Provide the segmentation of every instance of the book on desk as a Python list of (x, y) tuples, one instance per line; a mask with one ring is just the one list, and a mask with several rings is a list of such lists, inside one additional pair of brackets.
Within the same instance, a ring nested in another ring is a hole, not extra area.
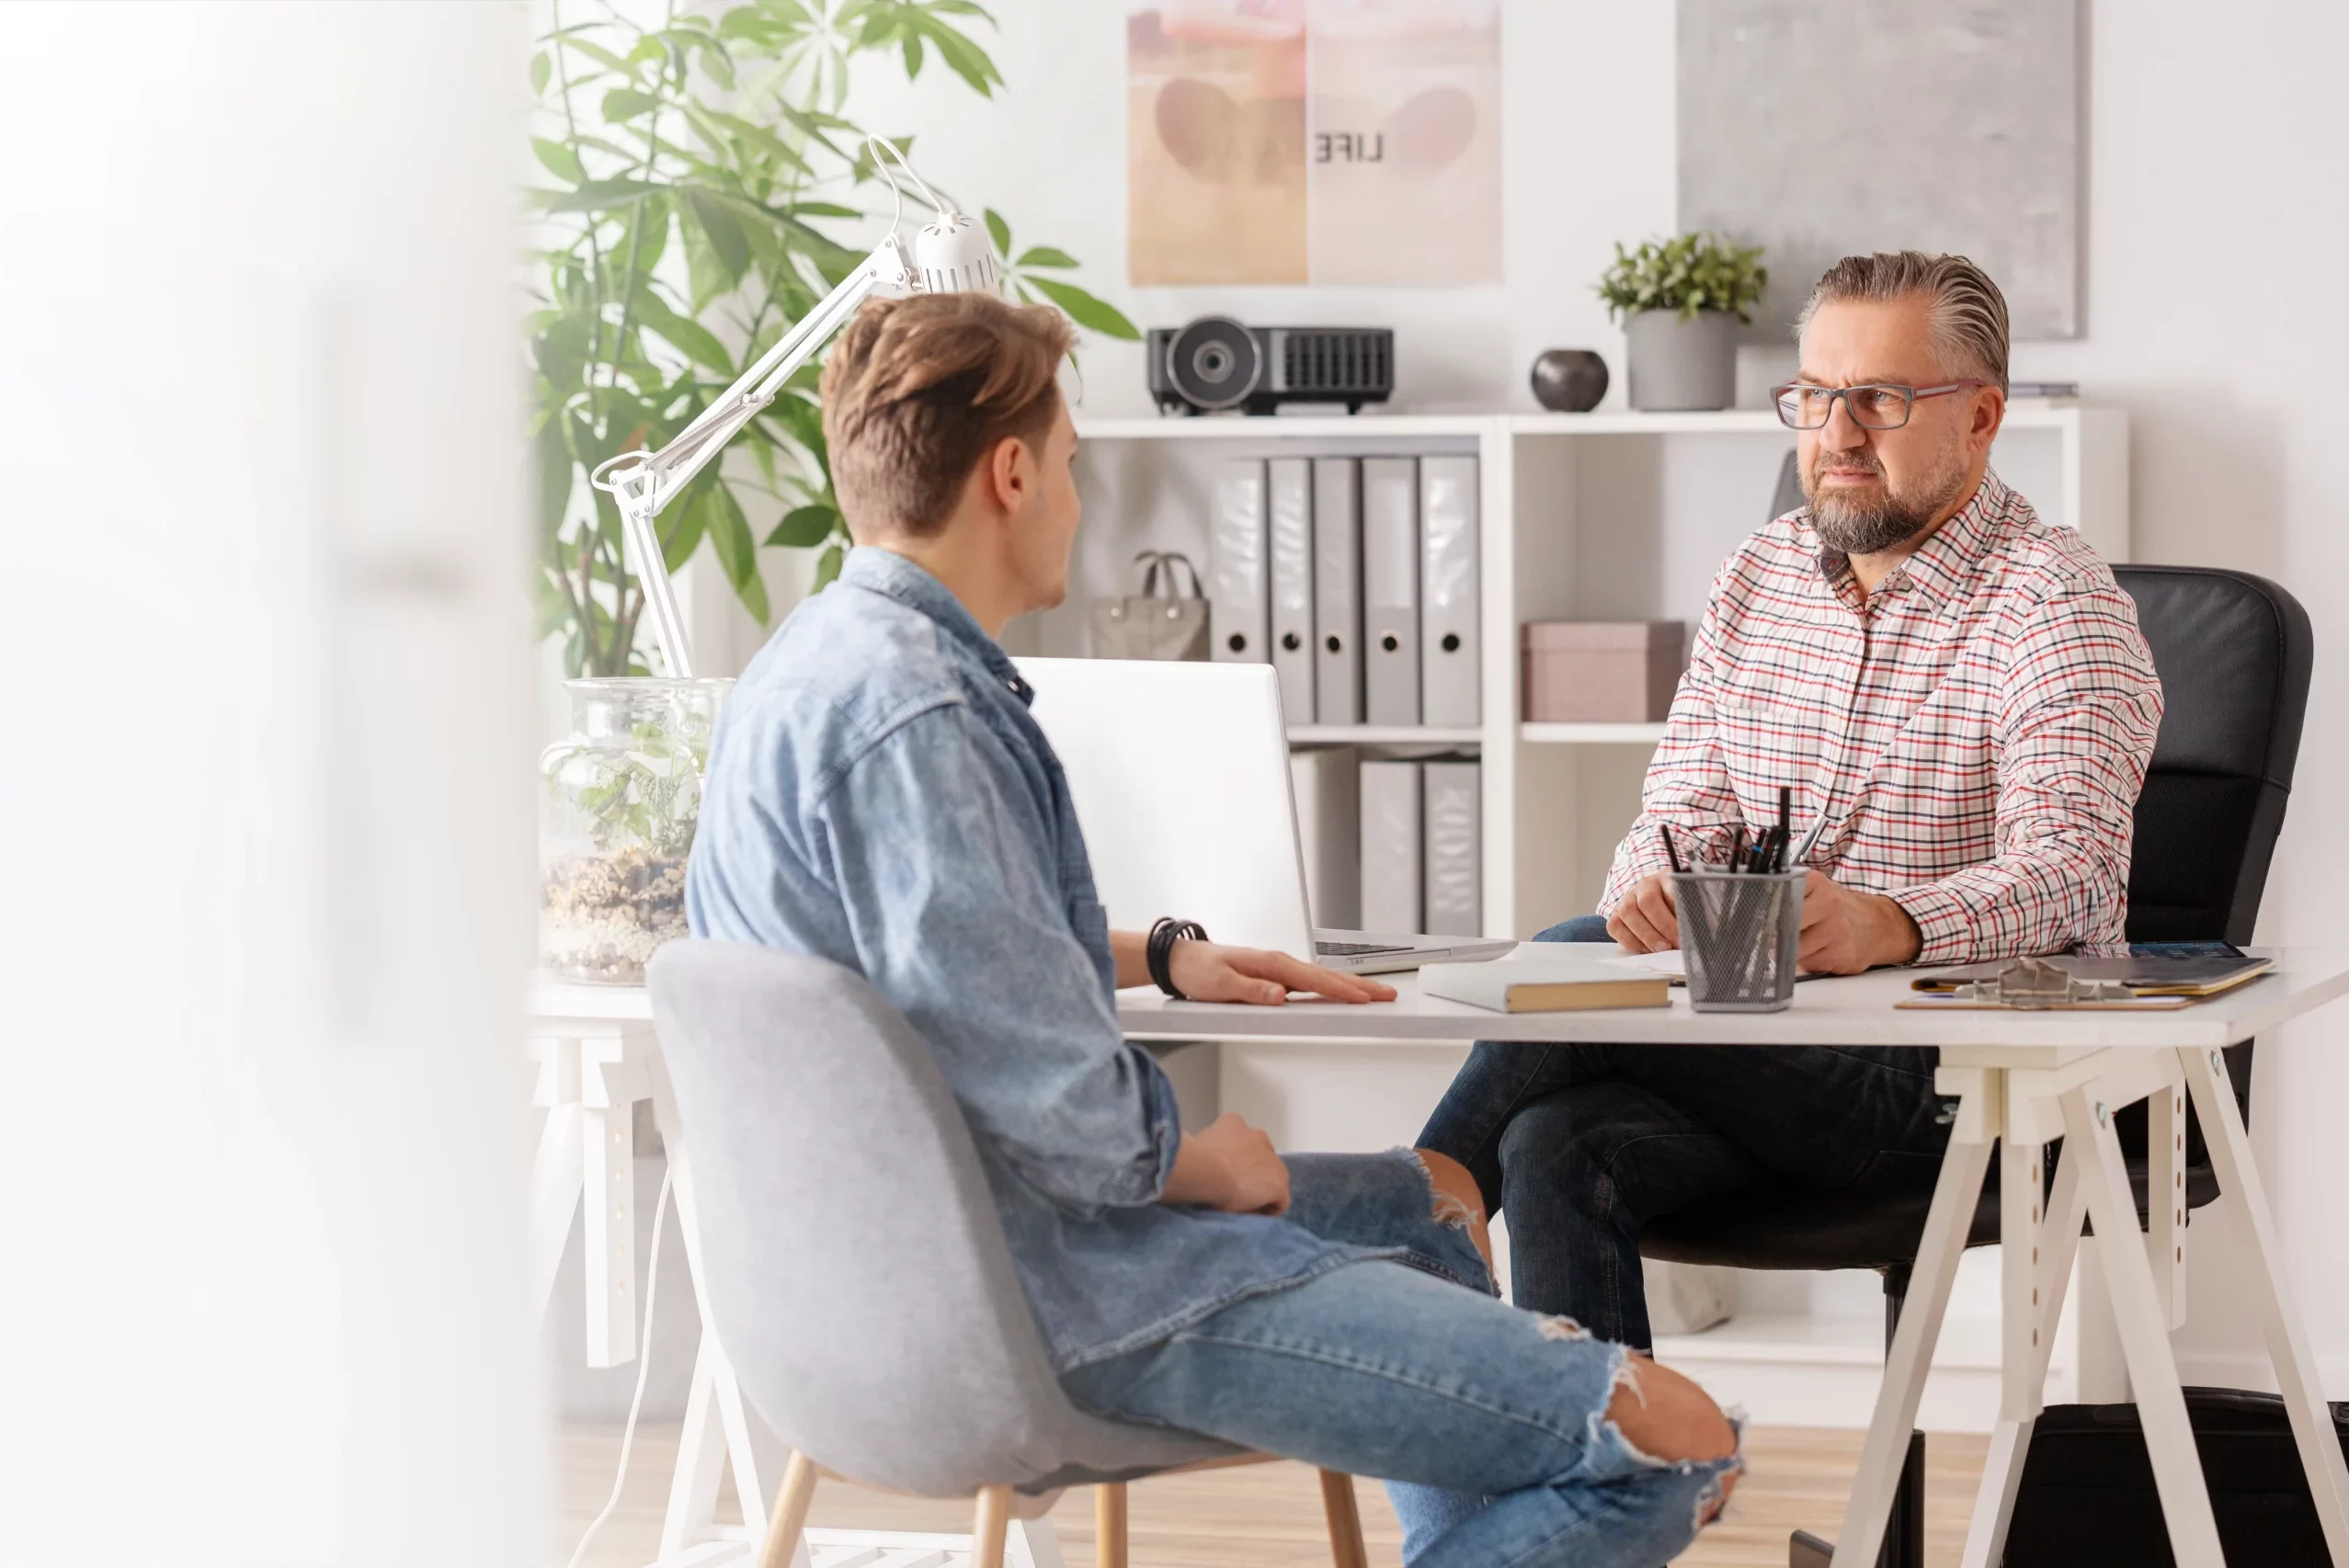
[(1587, 956), (1545, 955), (1502, 961), (1429, 964), (1420, 970), (1423, 994), (1499, 1012), (1519, 1013), (1668, 1006), (1670, 983), (1663, 974), (1630, 972)]

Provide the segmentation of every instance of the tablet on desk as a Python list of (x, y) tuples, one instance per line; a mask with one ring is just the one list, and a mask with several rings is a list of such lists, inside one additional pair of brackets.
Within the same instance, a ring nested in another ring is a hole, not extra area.
[[(2079, 981), (2120, 985), (2138, 997), (2174, 997), (2195, 1000), (2219, 994), (2272, 971), (2273, 959), (2254, 957), (2226, 942), (2134, 943), (2127, 954), (2106, 956), (2055, 955), (2043, 960)], [(1912, 989), (1926, 993), (1954, 993), (1971, 983), (1998, 979), (2014, 960), (2000, 960), (1937, 971), (1911, 981)]]

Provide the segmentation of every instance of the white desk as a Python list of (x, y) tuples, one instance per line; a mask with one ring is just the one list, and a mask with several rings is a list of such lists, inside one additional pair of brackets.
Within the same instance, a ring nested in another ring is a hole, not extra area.
[[(1356, 1007), (1299, 1000), (1276, 1008), (1175, 1002), (1146, 989), (1119, 994), (1120, 1027), (1134, 1039), (1443, 1041), (1487, 1040), (1767, 1046), (1835, 1044), (1941, 1048), (1940, 1087), (1961, 1102), (1834, 1558), (1836, 1568), (1873, 1568), (1971, 1214), (1994, 1147), (2008, 1140), (2022, 1156), (2001, 1161), (2002, 1402), (1963, 1561), (1970, 1568), (1996, 1568), (2084, 1221), (2092, 1220), (2179, 1568), (2221, 1568), (2222, 1561), (2168, 1335), (2183, 1316), (2184, 1105), (2193, 1096), (2230, 1216), (2255, 1266), (2241, 1282), (2263, 1325), (2334, 1562), (2349, 1565), (2349, 1483), (2296, 1308), (2283, 1287), (2272, 1216), (2218, 1051), (2349, 993), (2349, 950), (2278, 949), (2279, 971), (2226, 995), (2175, 1013), (1896, 1012), (1909, 978), (1899, 971), (1802, 983), (1784, 1014), (1697, 1016), (1679, 991), (1671, 1008), (1504, 1016), (1420, 995), (1414, 976), (1396, 976), (1397, 1002)], [(2110, 1113), (2148, 1099), (2153, 1190), (2173, 1193), (2141, 1233)], [(2042, 1210), (2042, 1149), (2059, 1136), (2070, 1149)], [(533, 996), (534, 1013), (560, 1012), (564, 994), (595, 988), (542, 986)], [(647, 1018), (642, 993), (599, 992), (599, 1013), (627, 1006)], [(713, 1412), (688, 1424), (687, 1441), (719, 1436)], [(707, 1410), (698, 1369), (695, 1405)]]
[[(1964, 1556), (1967, 1568), (1997, 1568), (2084, 1220), (2091, 1220), (2180, 1568), (2220, 1568), (2222, 1560), (2168, 1336), (2183, 1320), (2184, 1102), (2191, 1094), (2230, 1214), (2256, 1266), (2241, 1283), (2259, 1315), (2334, 1562), (2349, 1564), (2349, 1483), (2296, 1308), (2283, 1285), (2272, 1217), (2219, 1051), (2349, 993), (2349, 950), (2279, 949), (2279, 971), (2223, 996), (2173, 1013), (1895, 1011), (1910, 980), (1902, 971), (1801, 983), (1785, 1013), (1698, 1016), (1679, 990), (1670, 1008), (1505, 1016), (1420, 995), (1413, 976), (1396, 977), (1397, 1002), (1361, 1009), (1299, 1000), (1275, 1009), (1180, 1002), (1141, 991), (1120, 994), (1119, 1023), (1130, 1038), (1563, 1041), (1772, 1046), (1829, 1044), (1941, 1048), (1939, 1086), (1961, 1102), (1835, 1553), (1835, 1568), (1873, 1568), (1975, 1202), (1994, 1148), (2005, 1140), (2028, 1156), (2001, 1160), (2001, 1404)], [(2142, 1236), (2110, 1113), (2140, 1099), (2149, 1100), (2151, 1191), (2172, 1193)], [(2076, 1153), (2062, 1162), (2042, 1212), (2043, 1147), (2060, 1136)]]

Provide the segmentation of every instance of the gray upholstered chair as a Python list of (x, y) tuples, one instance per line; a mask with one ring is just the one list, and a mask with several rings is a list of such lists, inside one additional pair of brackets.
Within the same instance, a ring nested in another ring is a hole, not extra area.
[[(1041, 1511), (1059, 1487), (1096, 1484), (1100, 1563), (1125, 1562), (1125, 1482), (1150, 1474), (1265, 1459), (1201, 1437), (1095, 1418), (1075, 1409), (1058, 1387), (1017, 1280), (967, 1127), (922, 1040), (859, 976), (825, 960), (746, 945), (687, 939), (667, 945), (649, 966), (649, 989), (693, 1181), (708, 1310), (748, 1402), (792, 1450), (761, 1560), (762, 1568), (790, 1563), (819, 1473), (917, 1495), (975, 1497), (974, 1568), (1000, 1565), (1009, 1517)], [(1323, 1471), (1323, 1495), (1338, 1568), (1359, 1568), (1365, 1562), (1351, 1476)]]

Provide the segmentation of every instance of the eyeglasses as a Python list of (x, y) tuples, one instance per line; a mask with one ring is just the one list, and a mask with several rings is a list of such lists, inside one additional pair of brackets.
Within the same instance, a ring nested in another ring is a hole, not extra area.
[(1908, 422), (1915, 401), (1993, 384), (1982, 380), (1965, 380), (1924, 387), (1887, 384), (1866, 384), (1845, 387), (1830, 387), (1797, 382), (1783, 384), (1773, 389), (1773, 401), (1781, 421), (1797, 430), (1819, 429), (1829, 422), (1835, 400), (1842, 399), (1853, 421), (1864, 429), (1879, 430), (1898, 429)]

